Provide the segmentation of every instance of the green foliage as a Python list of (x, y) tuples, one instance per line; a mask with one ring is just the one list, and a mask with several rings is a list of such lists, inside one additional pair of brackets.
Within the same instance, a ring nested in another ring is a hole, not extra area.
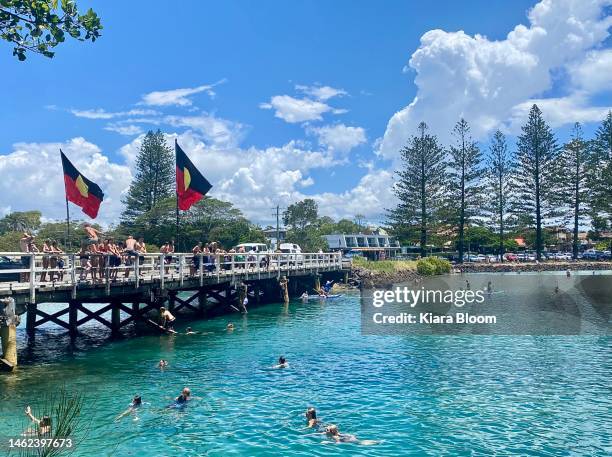
[(41, 224), (41, 211), (26, 211), (24, 212), (13, 212), (8, 214), (1, 219), (0, 220), (0, 234), (2, 234), (13, 231), (18, 232), (32, 232), (37, 230)]
[(94, 41), (99, 38), (102, 27), (99, 17), (91, 8), (84, 14), (80, 14), (75, 1), (71, 0), (61, 0), (61, 10), (58, 6), (58, 0), (1, 0), (0, 5), (0, 38), (14, 45), (13, 54), (21, 61), (26, 60), (26, 52), (33, 52), (50, 58), (54, 56), (54, 48), (65, 41), (67, 35), (79, 41)]
[(564, 222), (572, 225), (572, 244), (573, 258), (577, 259), (579, 251), (579, 241), (578, 237), (580, 225), (586, 223), (586, 218), (590, 211), (591, 187), (589, 182), (592, 175), (592, 164), (591, 151), (582, 135), (582, 129), (579, 123), (575, 123), (572, 138), (561, 150), (556, 165), (558, 167), (557, 174), (558, 190), (555, 197), (558, 204), (570, 209), (565, 213)]
[(289, 206), (283, 214), (283, 223), (291, 229), (304, 230), (308, 225), (316, 222), (318, 215), (318, 204), (312, 199), (305, 199)]
[(19, 252), (20, 250), (19, 242), (22, 236), (22, 232), (7, 232), (0, 235), (0, 252)]
[(417, 260), (417, 272), (421, 275), (425, 276), (445, 274), (451, 272), (451, 265), (448, 260), (437, 257), (428, 257)]
[(418, 225), (419, 235), (419, 240), (422, 256), (426, 252), (428, 234), (439, 220), (444, 194), (444, 186), (446, 182), (446, 167), (444, 150), (439, 144), (435, 136), (426, 133), (427, 125), (423, 121), (418, 126), (420, 134), (411, 138), (406, 146), (401, 150), (402, 168), (397, 174), (398, 179), (394, 187), (394, 191), (400, 203), (395, 208), (388, 211), (388, 222), (392, 229), (404, 233), (414, 230)]
[(175, 168), (173, 151), (166, 143), (163, 133), (159, 129), (157, 132), (149, 131), (144, 138), (135, 162), (136, 174), (130, 186), (127, 195), (123, 201), (125, 208), (120, 220), (127, 225), (146, 214), (148, 218), (154, 224), (160, 223), (152, 218), (157, 213), (153, 210), (160, 204), (163, 212), (165, 207), (162, 203), (172, 197), (175, 183)]
[(392, 273), (404, 271), (416, 271), (417, 261), (395, 260), (372, 261), (360, 256), (357, 256), (352, 258), (353, 265), (372, 271), (388, 273)]
[(516, 185), (516, 191), (513, 204), (515, 213), (531, 215), (535, 224), (535, 248), (537, 257), (540, 261), (544, 246), (543, 233), (542, 229), (545, 219), (550, 219), (556, 215), (555, 197), (558, 186), (556, 162), (558, 157), (558, 147), (551, 129), (544, 120), (540, 109), (534, 104), (529, 113), (528, 121), (523, 127), (517, 143), (517, 168), (514, 178)]
[(593, 150), (590, 185), (593, 190), (593, 198), (591, 203), (592, 213), (592, 218), (597, 218), (600, 226), (598, 231), (608, 230), (612, 230), (612, 111), (609, 111), (606, 117), (597, 131), (594, 139), (591, 145)]
[(482, 194), (483, 190), (482, 181), (486, 171), (482, 164), (482, 154), (475, 141), (471, 138), (469, 124), (462, 118), (454, 127), (453, 132), (455, 143), (450, 149), (450, 158), (447, 184), (448, 188), (448, 207), (449, 221), (458, 231), (458, 243), (459, 261), (462, 262), (465, 246), (465, 227), (475, 218), (482, 215)]
[(507, 232), (516, 222), (510, 210), (510, 204), (512, 189), (511, 182), (515, 167), (514, 156), (508, 149), (505, 136), (501, 131), (497, 130), (492, 137), (490, 145), (490, 153), (485, 182), (485, 208), (488, 226), (497, 231), (497, 251), (502, 257), (508, 246)]

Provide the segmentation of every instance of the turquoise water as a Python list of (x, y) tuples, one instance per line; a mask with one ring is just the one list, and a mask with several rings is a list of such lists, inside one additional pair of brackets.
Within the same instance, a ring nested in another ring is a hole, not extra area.
[[(148, 336), (107, 343), (107, 333), (98, 327), (90, 328), (75, 347), (67, 348), (67, 338), (52, 335), (55, 330), (47, 329), (30, 352), (20, 354), (26, 363), (14, 376), (0, 376), (0, 436), (4, 440), (20, 432), (24, 424), (23, 407), (45, 392), (57, 391), (63, 385), (86, 394), (90, 402), (85, 413), (91, 421), (91, 432), (74, 454), (80, 456), (358, 455), (386, 456), (405, 455), (610, 455), (612, 426), (612, 337), (449, 336), (393, 337), (360, 335), (359, 296), (351, 295), (326, 303), (271, 305), (252, 310), (246, 318), (234, 316), (190, 323), (202, 335)], [(368, 446), (350, 443), (332, 444), (305, 428), (303, 413), (308, 406), (316, 406), (320, 419), (364, 440), (380, 440), (378, 444)], [(196, 398), (183, 411), (163, 408), (187, 385)], [(134, 394), (141, 394), (146, 404), (138, 414), (114, 423), (114, 418), (126, 408)], [(291, 367), (281, 370), (270, 369), (280, 354), (286, 355)], [(160, 357), (168, 360), (171, 366), (164, 372), (155, 367)], [(237, 329), (229, 333), (224, 327), (231, 317)]]

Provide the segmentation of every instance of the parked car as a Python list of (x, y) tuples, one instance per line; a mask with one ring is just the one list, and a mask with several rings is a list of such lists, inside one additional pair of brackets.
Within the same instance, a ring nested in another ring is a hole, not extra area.
[(519, 261), (526, 261), (524, 262), (531, 261), (535, 261), (536, 259), (536, 254), (532, 252), (522, 252), (517, 255)]
[(505, 255), (505, 259), (509, 261), (518, 261), (518, 257), (517, 254), (513, 253), (506, 253)]
[(605, 260), (610, 259), (610, 255), (609, 251), (590, 250), (586, 250), (582, 255), (582, 258), (588, 260)]
[(486, 262), (487, 260), (486, 256), (485, 256), (481, 254), (466, 254), (464, 257), (464, 261), (471, 262), (478, 262), (478, 263), (482, 262)]
[(20, 277), (20, 273), (2, 273), (2, 270), (6, 270), (23, 269), (24, 267), (21, 261), (4, 256), (0, 256), (0, 282), (15, 282), (19, 281)]

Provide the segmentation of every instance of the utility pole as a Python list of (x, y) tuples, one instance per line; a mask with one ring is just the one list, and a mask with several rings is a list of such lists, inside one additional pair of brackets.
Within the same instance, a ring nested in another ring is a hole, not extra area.
[(272, 208), (274, 212), (272, 215), (276, 217), (276, 249), (279, 249), (280, 243), (280, 211), (281, 207), (278, 205), (274, 208)]

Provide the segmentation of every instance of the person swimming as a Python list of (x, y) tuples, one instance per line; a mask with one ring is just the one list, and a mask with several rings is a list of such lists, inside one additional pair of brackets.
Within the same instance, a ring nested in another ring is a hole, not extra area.
[(470, 280), (466, 280), (466, 290), (470, 290), (471, 289), (471, 285), (469, 281)]
[(288, 364), (285, 357), (281, 355), (278, 360), (278, 364), (273, 368), (284, 368), (288, 367)]
[(135, 395), (131, 403), (128, 408), (115, 419), (115, 421), (117, 421), (129, 414), (135, 413), (137, 409), (141, 407), (142, 405), (142, 397), (139, 395)]
[(174, 401), (174, 405), (179, 406), (183, 406), (190, 400), (191, 392), (190, 394), (190, 389), (188, 387), (184, 387), (181, 393), (178, 397), (176, 397)]
[(161, 359), (158, 364), (158, 368), (162, 369), (168, 367), (168, 365), (169, 365), (167, 361), (163, 359)]
[(333, 285), (334, 281), (328, 280), (323, 287), (323, 291), (327, 294), (329, 294), (333, 287)]
[(321, 426), (321, 421), (317, 418), (316, 413), (316, 409), (313, 407), (309, 407), (305, 413), (307, 421), (307, 427), (310, 428), (316, 428)]
[(186, 329), (186, 333), (184, 334), (189, 335), (193, 335), (198, 333), (194, 331), (193, 331), (191, 327), (187, 327)]
[(227, 324), (226, 329), (229, 331), (233, 331), (235, 328), (234, 324), (230, 322), (230, 323)]
[(307, 291), (304, 291), (302, 295), (301, 294), (300, 299), (304, 300), (308, 300), (309, 296)]
[(47, 415), (42, 416), (40, 420), (32, 414), (30, 406), (26, 406), (25, 411), (25, 415), (35, 424), (35, 428), (27, 428), (22, 434), (22, 436), (50, 436), (52, 429), (51, 418)]
[(328, 438), (332, 439), (336, 442), (358, 442), (356, 436), (350, 434), (340, 433), (338, 428), (336, 424), (331, 424), (325, 428), (325, 433)]
[(490, 295), (491, 294), (493, 290), (492, 283), (491, 281), (488, 281), (487, 286), (487, 291)]

